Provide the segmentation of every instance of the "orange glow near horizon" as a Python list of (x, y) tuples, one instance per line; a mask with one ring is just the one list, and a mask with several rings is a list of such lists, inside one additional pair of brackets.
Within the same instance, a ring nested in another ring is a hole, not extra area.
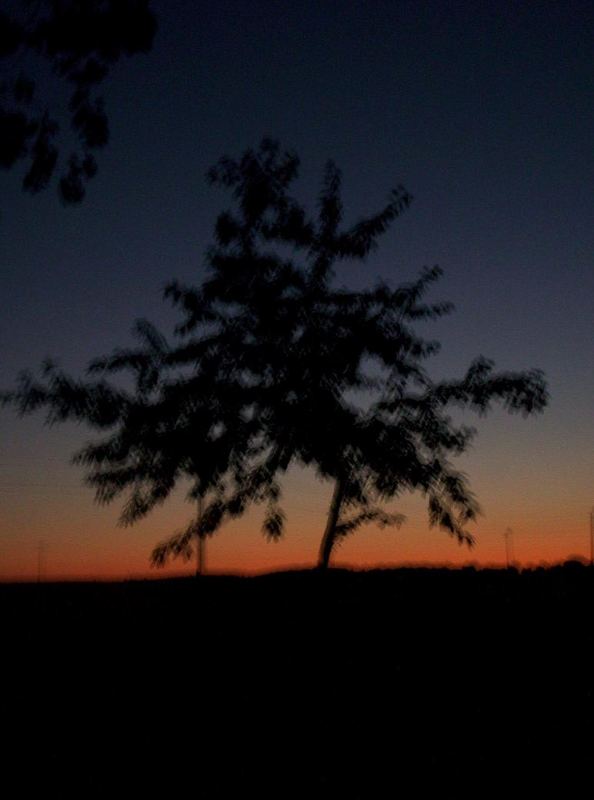
[[(333, 564), (364, 569), (380, 566), (417, 565), (506, 565), (504, 530), (512, 528), (514, 561), (521, 566), (558, 563), (574, 556), (590, 558), (591, 452), (584, 441), (572, 446), (555, 430), (546, 432), (546, 415), (541, 421), (505, 419), (505, 439), (501, 435), (501, 422), (486, 420), (481, 432), (480, 447), (460, 461), (460, 468), (467, 472), (484, 513), (470, 529), (477, 541), (472, 550), (458, 544), (443, 531), (428, 528), (426, 507), (421, 497), (408, 494), (388, 505), (386, 509), (405, 513), (406, 521), (400, 529), (363, 527), (334, 550)], [(158, 577), (194, 573), (194, 563), (174, 562), (163, 570), (151, 569), (149, 558), (153, 546), (184, 526), (195, 512), (181, 489), (165, 504), (135, 526), (124, 529), (117, 527), (119, 504), (101, 508), (94, 504), (92, 491), (81, 486), (81, 472), (67, 463), (77, 443), (58, 430), (38, 429), (39, 452), (25, 452), (4, 478), (4, 486), (14, 488), (0, 494), (0, 581), (36, 580), (39, 572), (44, 580), (87, 578), (92, 579)], [(319, 482), (311, 471), (292, 468), (284, 482), (283, 506), (287, 518), (285, 535), (279, 543), (267, 542), (261, 533), (262, 510), (257, 508), (226, 525), (206, 543), (206, 572), (250, 574), (315, 565), (331, 492), (331, 484)], [(15, 447), (22, 434), (18, 427), (29, 425), (28, 419), (13, 428)], [(563, 446), (572, 469), (562, 470)], [(39, 543), (45, 546), (39, 563)]]
[[(181, 506), (168, 515), (163, 509), (137, 527), (123, 530), (115, 526), (116, 516), (113, 510), (95, 509), (63, 521), (58, 509), (46, 509), (45, 514), (33, 514), (28, 531), (2, 558), (0, 580), (36, 580), (39, 573), (43, 580), (155, 578), (194, 573), (194, 562), (175, 561), (163, 569), (151, 569), (149, 559), (152, 546), (182, 525), (188, 516), (189, 506)], [(508, 525), (494, 515), (480, 521), (475, 530), (476, 543), (473, 549), (458, 544), (443, 531), (428, 528), (422, 504), (413, 500), (412, 505), (419, 506), (400, 529), (362, 529), (337, 547), (332, 560), (334, 565), (365, 569), (376, 567), (410, 565), (459, 567), (468, 564), (479, 566), (505, 566), (506, 554), (503, 532)], [(286, 534), (281, 542), (266, 542), (260, 531), (260, 514), (254, 513), (225, 526), (206, 543), (206, 571), (212, 573), (258, 574), (262, 572), (315, 566), (324, 521), (323, 514), (298, 514), (292, 522), (289, 508)], [(586, 519), (576, 516), (564, 520), (562, 529), (551, 519), (521, 524), (519, 518), (510, 525), (513, 531), (513, 561), (521, 567), (557, 563), (574, 556), (587, 557), (589, 553), (589, 533)], [(39, 561), (39, 543), (44, 546)], [(172, 518), (180, 518), (172, 528)]]

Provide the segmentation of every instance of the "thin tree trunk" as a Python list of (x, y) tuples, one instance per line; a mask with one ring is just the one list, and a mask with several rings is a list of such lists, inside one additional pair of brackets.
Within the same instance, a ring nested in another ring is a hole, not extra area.
[(196, 578), (204, 574), (206, 569), (205, 564), (206, 561), (205, 556), (206, 547), (205, 546), (205, 540), (203, 536), (199, 536), (197, 542), (197, 557)]
[[(197, 556), (196, 571), (196, 578), (205, 573), (205, 538), (198, 532), (197, 536), (196, 551)], [(197, 516), (199, 526), (202, 518), (203, 508), (203, 499), (201, 495), (198, 500), (198, 512)]]
[(337, 478), (328, 514), (327, 522), (320, 548), (318, 562), (318, 568), (325, 569), (328, 567), (332, 550), (336, 540), (336, 529), (344, 496), (345, 486), (343, 478)]

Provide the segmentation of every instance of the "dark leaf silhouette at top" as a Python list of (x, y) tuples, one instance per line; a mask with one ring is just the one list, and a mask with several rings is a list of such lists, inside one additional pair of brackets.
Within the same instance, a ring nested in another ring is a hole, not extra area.
[(134, 389), (123, 394), (105, 381), (75, 382), (52, 369), (39, 386), (28, 378), (15, 393), (4, 396), (24, 413), (44, 405), (50, 408), (50, 420), (81, 419), (96, 429), (115, 428), (108, 438), (88, 446), (78, 457), (100, 501), (109, 502), (127, 491), (121, 522), (131, 524), (164, 500), (180, 480), (191, 480), (189, 497), (205, 505), (199, 519), (154, 550), (154, 563), (161, 564), (170, 556), (187, 556), (193, 540), (214, 532), (227, 518), (240, 516), (253, 503), (266, 505), (263, 533), (272, 540), (282, 535), (281, 478), (293, 463), (313, 468), (319, 477), (335, 484), (319, 556), (319, 566), (327, 566), (335, 545), (365, 524), (400, 525), (403, 517), (383, 507), (404, 492), (419, 491), (427, 498), (429, 521), (468, 545), (474, 541), (467, 527), (479, 511), (465, 476), (454, 468), (450, 459), (466, 450), (475, 431), (454, 423), (447, 413), (450, 407), (468, 408), (484, 415), (497, 402), (509, 411), (530, 414), (543, 410), (548, 398), (541, 372), (495, 372), (492, 362), (478, 357), (459, 380), (434, 382), (424, 366), (440, 345), (417, 334), (414, 323), (451, 313), (451, 304), (426, 302), (426, 294), (442, 274), (438, 266), (423, 270), (415, 281), (392, 288), (383, 282), (357, 291), (335, 285), (335, 270), (344, 259), (363, 260), (412, 199), (402, 187), (391, 194), (383, 210), (344, 229), (339, 170), (330, 162), (326, 169), (315, 218), (288, 192), (299, 165), (297, 157), (267, 138), (257, 150), (249, 150), (239, 159), (223, 158), (209, 173), (209, 180), (230, 189), (235, 206), (220, 213), (215, 228), (215, 242), (208, 251), (209, 274), (198, 288), (171, 283), (165, 294), (183, 314), (171, 345), (147, 322), (137, 324), (140, 347), (116, 352), (91, 364), (91, 373), (130, 372), (134, 378)]
[(36, 193), (46, 188), (52, 178), (59, 160), (58, 138), (61, 130), (57, 119), (65, 115), (46, 107), (37, 90), (38, 77), (22, 72), (18, 58), (24, 52), (32, 54), (49, 67), (49, 73), (69, 87), (70, 94), (66, 113), (80, 150), (69, 154), (58, 184), (61, 199), (66, 204), (79, 203), (84, 196), (86, 183), (96, 174), (97, 165), (94, 152), (108, 144), (109, 124), (102, 97), (96, 95), (97, 89), (109, 75), (109, 70), (123, 57), (150, 50), (156, 29), (156, 22), (147, 0), (46, 0), (32, 4), (24, 0), (10, 11), (0, 10), (0, 59), (6, 60), (2, 70), (6, 78), (0, 85), (0, 166), (8, 170), (21, 161), (29, 163), (22, 185), (27, 192)]

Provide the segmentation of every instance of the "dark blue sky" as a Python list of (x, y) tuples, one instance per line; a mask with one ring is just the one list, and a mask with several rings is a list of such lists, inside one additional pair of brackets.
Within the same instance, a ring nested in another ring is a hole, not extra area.
[[(20, 192), (18, 171), (1, 175), (0, 257), (2, 306), (0, 321), (0, 386), (10, 386), (18, 369), (35, 367), (48, 354), (78, 373), (90, 358), (128, 342), (132, 320), (143, 315), (167, 326), (174, 318), (160, 300), (161, 286), (171, 278), (199, 282), (215, 216), (227, 201), (224, 194), (205, 185), (204, 171), (223, 154), (237, 155), (269, 134), (297, 152), (303, 160), (298, 195), (314, 203), (324, 162), (332, 157), (344, 172), (344, 203), (351, 218), (379, 209), (391, 187), (402, 182), (416, 199), (365, 266), (347, 266), (337, 280), (357, 284), (380, 276), (391, 281), (410, 280), (423, 265), (439, 263), (446, 273), (434, 296), (455, 303), (456, 314), (433, 327), (444, 348), (435, 371), (459, 374), (475, 354), (493, 357), (501, 368), (542, 367), (548, 376), (553, 400), (545, 416), (521, 429), (538, 452), (514, 451), (516, 425), (499, 416), (487, 423), (471, 474), (485, 465), (485, 454), (504, 464), (524, 456), (541, 477), (542, 502), (566, 481), (570, 488), (554, 498), (561, 519), (586, 512), (594, 497), (593, 472), (594, 324), (594, 8), (591, 3), (351, 2), (169, 2), (153, 2), (160, 23), (152, 53), (119, 64), (105, 90), (112, 140), (99, 157), (99, 172), (80, 208), (61, 208), (53, 189), (33, 198)], [(35, 437), (41, 459), (50, 456), (37, 419), (17, 423), (4, 411), (0, 419), (0, 480), (31, 451), (25, 443)], [(66, 434), (69, 445), (81, 439), (77, 432)]]

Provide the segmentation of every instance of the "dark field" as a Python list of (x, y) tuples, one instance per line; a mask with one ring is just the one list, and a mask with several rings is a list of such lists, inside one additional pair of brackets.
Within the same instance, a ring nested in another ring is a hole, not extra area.
[(16, 780), (16, 790), (4, 796), (118, 796), (275, 797), (419, 797), (463, 793), (481, 797), (501, 786), (506, 793), (536, 794), (560, 784), (565, 797), (591, 796), (593, 734), (593, 573), (588, 567), (572, 564), (544, 571), (426, 570), (299, 572), (248, 578), (204, 577), (200, 579), (109, 584), (0, 585), (3, 652), (4, 781)]

